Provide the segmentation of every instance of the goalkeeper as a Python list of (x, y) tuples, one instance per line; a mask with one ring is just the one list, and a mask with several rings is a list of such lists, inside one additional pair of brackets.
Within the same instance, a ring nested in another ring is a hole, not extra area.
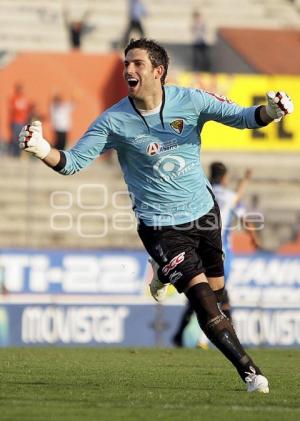
[(219, 310), (218, 301), (222, 300), (224, 285), (220, 219), (220, 214), (200, 163), (201, 132), (205, 123), (210, 120), (240, 129), (262, 127), (294, 111), (292, 101), (284, 92), (267, 94), (267, 104), (256, 107), (242, 107), (220, 96), (200, 90), (165, 85), (169, 59), (167, 53), (159, 44), (147, 39), (131, 40), (125, 51), (124, 78), (128, 88), (128, 96), (107, 110), (93, 122), (75, 146), (67, 151), (60, 151), (51, 147), (43, 137), (41, 124), (37, 122), (23, 128), (19, 136), (20, 147), (40, 159), (55, 171), (65, 175), (73, 174), (87, 166), (101, 154), (110, 149), (115, 149), (131, 196), (138, 223), (138, 233), (155, 266), (155, 273), (149, 288), (155, 300), (163, 299), (168, 283), (173, 284), (179, 292), (186, 295), (196, 314), (201, 328), (215, 345), (234, 366), (250, 392), (257, 391), (268, 393), (269, 388), (267, 379), (242, 347), (230, 322)]

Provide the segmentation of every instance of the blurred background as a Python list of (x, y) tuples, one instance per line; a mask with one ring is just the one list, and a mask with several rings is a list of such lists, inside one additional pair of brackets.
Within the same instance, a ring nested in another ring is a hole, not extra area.
[[(49, 141), (62, 149), (71, 147), (96, 117), (105, 109), (127, 94), (122, 78), (123, 48), (131, 37), (145, 36), (154, 39), (166, 47), (171, 59), (168, 83), (199, 88), (224, 95), (243, 106), (265, 103), (265, 93), (271, 89), (287, 91), (294, 101), (296, 113), (262, 130), (239, 131), (212, 123), (207, 124), (202, 133), (202, 164), (207, 171), (212, 161), (222, 161), (229, 168), (229, 186), (235, 190), (246, 169), (251, 169), (251, 177), (242, 201), (256, 225), (261, 247), (256, 248), (238, 220), (232, 234), (233, 264), (227, 285), (232, 303), (234, 322), (243, 343), (248, 346), (300, 346), (300, 129), (299, 125), (300, 81), (300, 0), (159, 0), (130, 1), (124, 0), (0, 0), (0, 286), (0, 345), (172, 346), (172, 339), (185, 300), (171, 288), (165, 305), (155, 305), (146, 287), (152, 276), (146, 254), (136, 233), (136, 225), (115, 153), (107, 154), (95, 161), (91, 167), (72, 177), (62, 177), (18, 149), (17, 137), (22, 125), (37, 119), (43, 121), (44, 135)], [(186, 330), (184, 346), (196, 346), (199, 333), (194, 322)]]

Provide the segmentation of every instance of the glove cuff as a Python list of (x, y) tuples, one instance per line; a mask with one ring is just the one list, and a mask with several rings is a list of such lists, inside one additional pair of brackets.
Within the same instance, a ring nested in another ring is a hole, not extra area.
[(282, 116), (283, 115), (279, 115), (279, 114), (275, 108), (268, 104), (266, 106), (266, 112), (270, 118), (271, 118), (277, 122), (281, 120)]
[(274, 118), (272, 119), (276, 118), (275, 112), (273, 108), (268, 104), (267, 106), (266, 104), (266, 112), (270, 118)]

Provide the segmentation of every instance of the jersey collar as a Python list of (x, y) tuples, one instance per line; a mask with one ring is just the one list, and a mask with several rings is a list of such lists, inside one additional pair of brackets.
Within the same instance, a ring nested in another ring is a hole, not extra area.
[[(130, 97), (128, 97), (129, 101), (131, 104), (134, 110), (139, 116), (142, 119), (148, 130), (150, 133), (150, 129), (148, 124), (144, 116), (140, 111), (135, 105), (133, 99)], [(163, 128), (165, 128), (163, 118), (163, 113), (165, 102), (165, 91), (163, 86), (162, 88), (162, 93), (163, 91), (162, 97), (162, 101), (159, 112), (160, 120)]]

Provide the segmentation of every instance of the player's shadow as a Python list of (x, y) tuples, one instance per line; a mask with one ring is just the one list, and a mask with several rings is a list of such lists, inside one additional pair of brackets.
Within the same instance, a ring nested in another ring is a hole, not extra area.
[[(145, 389), (151, 389), (170, 390), (182, 390), (182, 385), (181, 385), (170, 387), (170, 385), (162, 386), (157, 386), (159, 385), (152, 386), (144, 385)], [(210, 387), (206, 386), (201, 388), (202, 387), (190, 387), (189, 385), (189, 390), (193, 390), (197, 391), (201, 390), (205, 391), (210, 390), (215, 390), (215, 387)]]

